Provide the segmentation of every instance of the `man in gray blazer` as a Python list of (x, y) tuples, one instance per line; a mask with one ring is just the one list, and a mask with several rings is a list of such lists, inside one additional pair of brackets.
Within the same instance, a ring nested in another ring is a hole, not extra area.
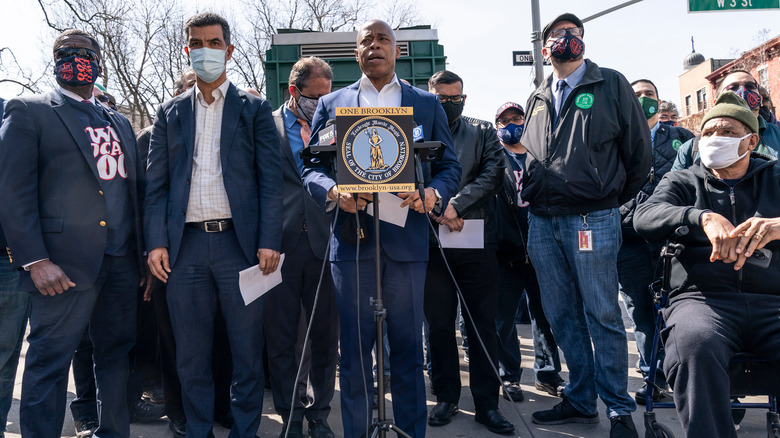
[[(329, 265), (325, 270), (317, 298), (317, 292), (323, 261), (326, 257), (330, 218), (322, 210), (305, 189), (300, 175), (303, 164), (299, 153), (308, 146), (311, 132), (310, 124), (320, 97), (330, 92), (333, 75), (330, 66), (319, 57), (301, 58), (293, 67), (288, 81), (291, 98), (272, 114), (280, 141), (284, 183), (283, 190), (283, 218), (282, 251), (286, 256), (282, 269), (283, 283), (266, 296), (264, 322), (267, 333), (273, 333), (267, 340), (271, 382), (275, 408), (289, 428), (288, 438), (302, 437), (302, 423), (304, 415), (308, 419), (310, 435), (314, 438), (330, 438), (335, 437), (327, 422), (334, 390), (338, 337), (338, 315)], [(312, 358), (302, 371), (300, 381), (309, 380), (314, 397), (306, 409), (300, 400), (307, 395), (296, 393), (295, 406), (290, 416), (291, 398), (301, 354)], [(305, 321), (312, 324), (306, 351), (302, 351), (305, 333), (300, 327), (302, 308), (305, 312)]]

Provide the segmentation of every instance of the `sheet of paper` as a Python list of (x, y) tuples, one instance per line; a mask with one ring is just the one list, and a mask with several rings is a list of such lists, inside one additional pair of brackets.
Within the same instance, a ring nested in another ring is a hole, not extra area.
[(484, 249), (484, 219), (473, 219), (471, 220), (464, 220), (464, 225), (462, 231), (452, 231), (445, 225), (439, 225), (439, 236), (443, 248), (479, 249)]
[[(400, 205), (403, 201), (403, 199), (389, 192), (379, 192), (379, 206), (380, 220), (390, 223), (403, 228), (405, 225), (409, 209), (408, 207), (401, 208)], [(369, 203), (367, 205), (366, 212), (373, 217), (373, 203)]]
[(278, 267), (276, 271), (266, 276), (259, 269), (258, 264), (239, 272), (239, 282), (240, 290), (246, 306), (279, 284), (283, 282), (281, 271), (285, 258), (285, 254), (281, 254)]

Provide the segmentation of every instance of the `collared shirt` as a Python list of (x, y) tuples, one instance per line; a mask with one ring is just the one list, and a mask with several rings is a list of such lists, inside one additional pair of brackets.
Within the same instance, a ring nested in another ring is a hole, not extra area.
[(660, 124), (661, 123), (656, 122), (656, 123), (650, 130), (651, 137), (651, 141), (654, 148), (655, 139), (655, 136), (659, 128)]
[(224, 185), (221, 162), (221, 131), (225, 98), (230, 82), (226, 81), (211, 93), (215, 100), (211, 104), (207, 104), (200, 89), (196, 87), (195, 119), (196, 119), (192, 174), (189, 198), (185, 222), (194, 222), (232, 218), (229, 202)]
[(95, 98), (92, 94), (89, 99), (85, 99), (77, 94), (71, 91), (65, 89), (59, 86), (59, 90), (62, 95), (77, 101), (78, 102), (83, 102), (84, 100), (88, 100), (89, 102), (93, 104), (97, 104)]
[[(564, 79), (567, 85), (564, 89), (562, 99), (564, 104), (569, 95), (572, 91), (579, 83), (583, 78), (586, 71), (586, 64), (583, 59), (583, 61), (580, 66), (571, 73), (568, 77)], [(556, 85), (560, 79), (553, 70), (552, 86), (553, 96), (553, 105), (555, 106), (556, 101), (555, 98), (555, 89)]]
[(361, 78), (359, 88), (359, 105), (362, 107), (400, 107), (402, 100), (402, 88), (395, 72), (390, 83), (386, 84), (379, 92), (368, 77), (364, 73)]
[(289, 108), (289, 101), (283, 106), (282, 111), (288, 142), (300, 174), (302, 172), (303, 166), (303, 161), (299, 155), (300, 151), (304, 149), (304, 145), (301, 135), (301, 125), (298, 121), (298, 115)]

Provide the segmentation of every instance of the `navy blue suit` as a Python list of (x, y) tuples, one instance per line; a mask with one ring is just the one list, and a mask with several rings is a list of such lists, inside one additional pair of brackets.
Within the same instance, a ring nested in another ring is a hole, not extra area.
[[(426, 216), (410, 209), (405, 228), (382, 222), (380, 228), (382, 258), (383, 296), (387, 310), (388, 339), (391, 351), (390, 359), (394, 418), (399, 427), (414, 437), (424, 437), (426, 424), (425, 387), (423, 376), (422, 329), (423, 313), (423, 295), (428, 247), (428, 225)], [(342, 240), (338, 231), (332, 236), (330, 257), (341, 322), (341, 344), (340, 381), (342, 412), (345, 436), (357, 438), (367, 431), (367, 416), (371, 411), (372, 366), (371, 353), (376, 337), (375, 324), (369, 298), (375, 295), (374, 238), (372, 217), (366, 216), (366, 242), (360, 246), (360, 262), (356, 263), (356, 246)], [(402, 83), (402, 107), (413, 107), (415, 123), (422, 126), (425, 140), (438, 140), (446, 145), (443, 160), (430, 166), (432, 178), (425, 186), (438, 189), (445, 207), (450, 197), (457, 192), (460, 180), (461, 168), (457, 161), (445, 113), (435, 95)], [(320, 98), (313, 122), (313, 139), (329, 119), (335, 119), (335, 107), (358, 107), (359, 82)], [(336, 183), (325, 169), (304, 169), (304, 181), (313, 197), (324, 209), (328, 191)], [(337, 231), (346, 220), (355, 220), (354, 216), (341, 211), (333, 225)], [(357, 270), (360, 274), (360, 296), (358, 300), (356, 278)]]
[(282, 230), (281, 169), (278, 138), (268, 102), (237, 89), (230, 83), (225, 97), (221, 128), (220, 152), (222, 179), (228, 198), (234, 229), (213, 233), (185, 226), (193, 166), (196, 120), (194, 106), (198, 105), (194, 88), (163, 104), (158, 111), (154, 125), (148, 158), (146, 196), (144, 202), (144, 219), (147, 250), (163, 247), (168, 248), (171, 268), (167, 289), (167, 297), (176, 346), (177, 366), (181, 383), (188, 438), (212, 436), (214, 392), (211, 364), (215, 311), (218, 301), (226, 322), (233, 363), (231, 410), (236, 421), (229, 436), (253, 438), (259, 427), (263, 397), (262, 328), (263, 298), (245, 306), (238, 287), (238, 272), (258, 263), (256, 253), (260, 247), (280, 251)]
[(120, 196), (129, 196), (131, 232), (135, 237), (130, 254), (113, 256), (107, 255), (109, 230), (107, 204), (111, 193), (97, 167), (98, 143), (93, 143), (79, 118), (75, 105), (92, 105), (68, 101), (58, 90), (46, 94), (15, 99), (7, 102), (0, 140), (0, 217), (16, 268), (44, 259), (51, 259), (77, 286), (55, 296), (43, 295), (37, 291), (28, 272), (21, 272), (20, 288), (31, 292), (30, 346), (27, 352), (20, 411), (22, 434), (31, 437), (59, 436), (64, 419), (68, 369), (72, 356), (88, 325), (94, 346), (95, 373), (99, 394), (101, 423), (97, 436), (129, 436), (129, 421), (125, 397), (129, 364), (127, 356), (135, 341), (136, 293), (141, 274), (140, 183), (141, 171), (135, 137), (127, 119), (115, 112), (103, 109), (102, 114), (119, 139), (127, 173)]

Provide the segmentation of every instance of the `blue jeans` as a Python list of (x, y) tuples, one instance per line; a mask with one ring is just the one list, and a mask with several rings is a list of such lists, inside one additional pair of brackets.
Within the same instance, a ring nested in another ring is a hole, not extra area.
[[(620, 283), (620, 290), (627, 312), (633, 323), (635, 341), (640, 358), (639, 367), (645, 377), (649, 371), (649, 361), (651, 357), (657, 312), (653, 300), (653, 295), (647, 287), (656, 279), (656, 264), (661, 249), (656, 245), (652, 245), (641, 239), (635, 237), (624, 240), (619, 251), (617, 264)], [(664, 389), (668, 386), (661, 370), (662, 366), (663, 356), (659, 356), (655, 384)]]
[(518, 307), (523, 299), (527, 299), (532, 329), (535, 356), (534, 365), (535, 381), (548, 384), (556, 384), (563, 381), (559, 374), (561, 367), (557, 346), (546, 317), (543, 311), (539, 287), (533, 266), (520, 261), (511, 263), (499, 262), (499, 279), (498, 312), (496, 319), (496, 327), (499, 343), (499, 359), (501, 367), (504, 371), (503, 380), (513, 382), (520, 382), (522, 373), (520, 346), (515, 321)]
[[(570, 403), (582, 413), (590, 415), (597, 412), (597, 395), (606, 404), (608, 417), (629, 414), (636, 410), (636, 403), (627, 393), (628, 367), (627, 341), (618, 300), (617, 255), (622, 240), (618, 208), (589, 212), (584, 219), (580, 214), (550, 216), (530, 214), (529, 219), (529, 237), (528, 250), (539, 280), (544, 311), (555, 334), (556, 340), (563, 351), (570, 371), (569, 383), (563, 391)], [(579, 251), (578, 232), (584, 229), (592, 231), (592, 252)]]
[(18, 289), (18, 272), (12, 268), (8, 257), (0, 257), (0, 436), (6, 429), (7, 416), (11, 406), (17, 368), (21, 347), (29, 313), (29, 294)]

